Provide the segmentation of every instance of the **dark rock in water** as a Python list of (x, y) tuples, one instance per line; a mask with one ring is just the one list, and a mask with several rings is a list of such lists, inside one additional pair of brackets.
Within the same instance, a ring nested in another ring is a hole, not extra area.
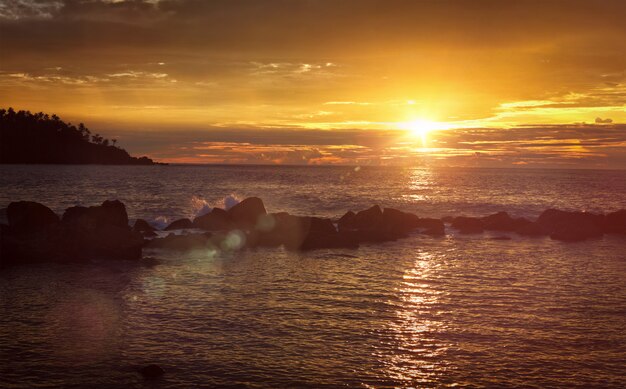
[(165, 371), (159, 366), (155, 364), (151, 364), (149, 365), (144, 367), (140, 369), (139, 368), (139, 372), (144, 378), (149, 379), (155, 379), (164, 375)]
[(232, 228), (232, 222), (228, 213), (228, 212), (220, 208), (215, 208), (209, 213), (195, 218), (193, 222), (193, 227), (201, 229), (211, 231), (227, 230)]
[(506, 212), (499, 212), (494, 214), (481, 218), (485, 230), (496, 231), (510, 232), (515, 231), (525, 225), (531, 222), (524, 218), (513, 218)]
[(566, 241), (578, 241), (590, 238), (599, 237), (603, 235), (605, 220), (604, 215), (600, 215), (584, 212), (571, 212), (552, 209), (548, 209), (539, 216), (537, 223), (549, 231), (552, 239)]
[(351, 244), (365, 242), (383, 242), (405, 237), (408, 232), (417, 228), (419, 224), (419, 218), (415, 215), (390, 208), (386, 208), (384, 212), (377, 204), (367, 209), (357, 213), (349, 212), (340, 218), (338, 222), (339, 233), (342, 233), (343, 239)]
[(452, 227), (458, 230), (461, 234), (465, 234), (482, 233), (484, 229), (483, 223), (481, 219), (473, 217), (467, 217), (461, 216), (453, 219), (452, 223)]
[(259, 219), (259, 216), (264, 215), (267, 213), (262, 200), (257, 197), (251, 197), (245, 199), (228, 210), (227, 212), (230, 218), (236, 226), (241, 228), (248, 227), (254, 227)]
[(339, 232), (353, 229), (353, 221), (356, 214), (351, 211), (349, 211), (341, 217), (338, 221), (338, 228)]
[(452, 223), (454, 219), (454, 217), (452, 216), (446, 216), (440, 219), (445, 223)]
[(604, 232), (609, 233), (621, 233), (626, 234), (626, 208), (618, 211), (610, 213), (605, 216), (604, 225)]
[(388, 231), (400, 234), (404, 234), (410, 231), (414, 230), (420, 226), (420, 220), (418, 216), (414, 214), (397, 210), (392, 208), (385, 208), (383, 211), (382, 222), (383, 228)]
[(330, 219), (319, 218), (315, 217), (311, 217), (309, 218), (303, 218), (304, 225), (309, 224), (307, 233), (299, 249), (303, 250), (307, 250), (327, 248), (354, 248), (358, 247), (358, 242), (352, 238), (352, 236), (342, 233), (338, 233)]
[(357, 212), (352, 220), (351, 225), (352, 228), (358, 230), (376, 230), (380, 229), (383, 223), (383, 213), (381, 209), (377, 204), (367, 209)]
[(573, 212), (554, 209), (548, 209), (541, 214), (537, 220), (538, 223), (552, 231), (558, 230), (560, 228), (567, 225), (580, 223), (585, 224), (591, 224), (600, 227), (604, 224), (604, 215), (600, 215), (586, 212)]
[(568, 242), (577, 242), (592, 238), (600, 238), (603, 234), (602, 230), (596, 226), (592, 224), (572, 224), (560, 226), (555, 232), (550, 235), (550, 239)]
[(248, 244), (252, 247), (260, 246), (265, 247), (274, 247), (283, 246), (291, 250), (298, 250), (309, 232), (310, 224), (310, 220), (302, 217), (296, 216), (284, 212), (282, 213), (265, 215), (263, 218), (268, 220), (261, 224), (267, 224), (262, 228), (251, 231), (248, 235)]
[(379, 243), (398, 240), (397, 239), (406, 237), (406, 235), (382, 230), (353, 230), (351, 231), (345, 231), (341, 232), (341, 233), (345, 240), (352, 242), (363, 243)]
[(44, 229), (38, 228), (42, 224), (31, 225), (32, 228), (25, 228), (26, 224), (21, 222), (17, 224), (18, 228), (13, 228), (10, 224), (2, 239), (1, 251), (3, 264), (52, 261), (59, 262), (80, 261), (94, 259), (141, 259), (141, 248), (143, 244), (143, 237), (138, 233), (131, 230), (124, 205), (118, 201), (105, 201), (101, 206), (89, 207), (71, 207), (64, 214), (61, 222), (53, 223), (54, 217), (46, 216), (48, 227)]
[(317, 234), (332, 235), (337, 233), (337, 231), (331, 220), (326, 218), (313, 217), (309, 217), (309, 229), (308, 234)]
[(438, 219), (430, 218), (419, 218), (418, 224), (418, 228), (424, 229), (421, 233), (426, 235), (439, 236), (445, 235), (445, 226), (442, 220)]
[(143, 241), (143, 237), (138, 233), (132, 232), (129, 226), (123, 227), (108, 224), (100, 226), (94, 230), (81, 233), (74, 232), (64, 238), (70, 240), (75, 240), (75, 244), (68, 255), (76, 258), (85, 259), (115, 259), (132, 260), (141, 258)]
[(134, 233), (135, 232), (141, 233), (144, 237), (149, 237), (156, 236), (156, 232), (155, 234), (156, 229), (151, 226), (148, 222), (143, 219), (137, 219), (134, 224), (133, 229)]
[(10, 229), (17, 233), (28, 233), (41, 231), (51, 226), (59, 223), (59, 217), (49, 208), (37, 202), (25, 201), (11, 202), (7, 209), (7, 220)]
[(155, 238), (146, 242), (145, 247), (148, 248), (154, 248), (184, 251), (210, 247), (214, 245), (211, 239), (213, 235), (207, 232), (208, 233), (198, 234), (176, 235), (172, 233), (163, 238)]
[(544, 227), (536, 222), (528, 222), (518, 227), (515, 232), (523, 236), (536, 237), (548, 235), (549, 231)]
[(331, 220), (322, 218), (293, 216), (285, 213), (267, 215), (264, 217), (271, 218), (271, 227), (263, 228), (258, 228), (248, 235), (248, 242), (250, 246), (276, 247), (281, 245), (291, 250), (320, 248), (329, 247), (345, 247), (333, 237), (338, 233)]
[(195, 227), (191, 220), (187, 218), (182, 218), (184, 219), (179, 219), (173, 222), (167, 226), (164, 230), (166, 231), (182, 229), (187, 229)]
[(62, 218), (63, 223), (70, 224), (79, 224), (86, 228), (92, 228), (96, 226), (107, 225), (113, 225), (121, 227), (128, 227), (129, 222), (126, 210), (124, 204), (117, 200), (103, 202), (101, 206), (94, 206), (88, 207), (77, 206), (66, 209)]

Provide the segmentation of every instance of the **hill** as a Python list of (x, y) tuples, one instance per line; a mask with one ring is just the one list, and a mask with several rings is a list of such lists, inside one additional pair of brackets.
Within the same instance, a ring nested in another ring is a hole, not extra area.
[(104, 138), (98, 134), (93, 134), (82, 122), (77, 126), (64, 122), (57, 116), (20, 110), (16, 112), (12, 108), (0, 109), (0, 164), (96, 164), (119, 165), (150, 165), (157, 164), (151, 159), (144, 156), (139, 158), (130, 156), (128, 152), (116, 145), (117, 141)]

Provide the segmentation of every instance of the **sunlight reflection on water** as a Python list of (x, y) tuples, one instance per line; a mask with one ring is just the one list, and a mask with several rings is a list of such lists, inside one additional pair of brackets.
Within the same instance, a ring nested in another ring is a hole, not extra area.
[(445, 324), (440, 321), (432, 319), (433, 306), (437, 304), (444, 292), (435, 288), (431, 280), (436, 279), (438, 263), (434, 254), (421, 251), (417, 253), (412, 266), (406, 269), (402, 278), (401, 287), (396, 291), (400, 301), (395, 312), (396, 320), (389, 322), (389, 329), (397, 348), (403, 352), (389, 356), (388, 367), (388, 374), (392, 379), (409, 384), (427, 385), (435, 383), (448, 367), (443, 357), (449, 345), (438, 342), (432, 335), (445, 330)]

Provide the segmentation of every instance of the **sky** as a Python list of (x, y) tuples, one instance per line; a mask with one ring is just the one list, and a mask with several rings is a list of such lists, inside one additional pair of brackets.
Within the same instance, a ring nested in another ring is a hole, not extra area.
[(387, 0), (127, 0), (0, 0), (0, 107), (55, 113), (71, 123), (83, 122), (93, 131), (113, 139), (134, 155), (146, 155), (163, 162), (443, 166), (626, 168), (626, 0), (513, 1)]

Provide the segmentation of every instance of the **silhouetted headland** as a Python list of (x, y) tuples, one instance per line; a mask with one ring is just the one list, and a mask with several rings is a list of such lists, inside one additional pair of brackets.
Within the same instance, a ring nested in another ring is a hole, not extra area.
[(109, 140), (97, 134), (93, 134), (82, 122), (77, 127), (61, 120), (58, 116), (41, 113), (33, 113), (21, 110), (17, 112), (10, 108), (0, 110), (0, 163), (5, 164), (95, 164), (118, 165), (152, 165), (157, 164), (151, 159), (144, 156), (139, 158), (130, 156), (128, 152), (116, 145), (117, 139)]
[[(89, 207), (77, 206), (68, 208), (61, 218), (43, 204), (28, 201), (12, 202), (5, 211), (7, 224), (0, 224), (0, 265), (50, 261), (55, 262), (77, 262), (97, 259), (140, 260), (145, 249), (227, 251), (261, 247), (284, 247), (290, 250), (333, 249), (342, 248), (357, 249), (361, 243), (377, 243), (394, 241), (415, 233), (438, 237), (446, 236), (446, 223), (459, 234), (482, 234), (484, 230), (504, 233), (515, 233), (521, 236), (548, 236), (556, 241), (573, 242), (602, 237), (606, 233), (626, 234), (626, 209), (604, 215), (585, 212), (572, 212), (550, 209), (545, 211), (534, 221), (523, 218), (514, 218), (504, 211), (484, 217), (448, 217), (441, 219), (421, 218), (414, 214), (391, 208), (382, 209), (377, 205), (355, 213), (350, 211), (337, 220), (307, 216), (297, 216), (284, 212), (268, 213), (261, 198), (250, 197), (227, 209), (214, 208), (208, 213), (193, 219), (179, 219), (160, 231), (145, 220), (137, 219), (131, 229), (124, 203), (116, 200)], [(511, 238), (507, 235), (490, 239), (506, 240)]]

